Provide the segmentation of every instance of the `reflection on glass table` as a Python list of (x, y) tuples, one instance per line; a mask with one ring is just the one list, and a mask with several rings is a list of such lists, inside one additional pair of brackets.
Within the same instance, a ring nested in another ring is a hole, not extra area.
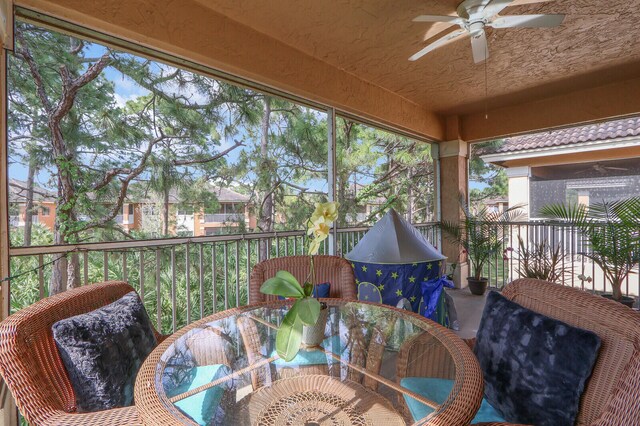
[(161, 344), (144, 363), (136, 382), (136, 404), (146, 424), (248, 424), (273, 425), (290, 424), (313, 425), (317, 424), (392, 425), (419, 423), (452, 425), (468, 423), (474, 416), (482, 398), (482, 378), (473, 355), (463, 342), (444, 328), (413, 313), (379, 305), (325, 298), (330, 307), (323, 343), (316, 347), (303, 347), (292, 361), (286, 362), (278, 356), (274, 346), (277, 328), (288, 308), (286, 301), (234, 309), (219, 313), (186, 327)]

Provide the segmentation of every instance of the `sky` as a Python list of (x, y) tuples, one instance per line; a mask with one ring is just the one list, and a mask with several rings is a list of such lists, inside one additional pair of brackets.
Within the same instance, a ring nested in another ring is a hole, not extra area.
[[(150, 92), (131, 79), (112, 67), (107, 67), (103, 72), (103, 76), (114, 84), (114, 99), (117, 106), (124, 107), (128, 101), (133, 100), (141, 96), (148, 95)], [(9, 175), (11, 179), (27, 180), (28, 169), (25, 164), (17, 163), (12, 163), (9, 167)], [(87, 43), (85, 49), (85, 57), (100, 57), (105, 51), (105, 47), (94, 43)], [(222, 136), (221, 144), (219, 150), (225, 150), (234, 144), (234, 139), (245, 138), (244, 134), (229, 135)], [(41, 170), (37, 176), (37, 180), (40, 185), (46, 187), (51, 175), (45, 170)], [(182, 90), (176, 89), (176, 93), (181, 94), (186, 94), (195, 102), (199, 101), (199, 96), (195, 91), (188, 88)], [(240, 152), (240, 148), (228, 154), (227, 158), (231, 161), (236, 161)], [(158, 70), (163, 69), (170, 72), (172, 67), (156, 62), (152, 62)]]
[[(150, 92), (114, 68), (108, 66), (103, 73), (104, 77), (114, 84), (114, 99), (116, 106), (124, 107), (128, 101), (133, 100), (140, 96), (147, 96)], [(242, 128), (235, 134), (224, 134), (222, 127), (219, 131), (221, 144), (218, 149), (222, 151), (233, 145), (235, 140), (247, 140), (251, 137)], [(9, 174), (11, 178), (26, 180), (27, 174), (27, 166), (14, 163), (9, 166)], [(180, 88), (175, 87), (175, 93), (187, 96), (195, 102), (207, 100), (189, 86)], [(85, 57), (100, 57), (105, 51), (105, 47), (94, 43), (85, 43)], [(328, 184), (326, 179), (307, 181), (306, 186), (315, 191), (327, 191)], [(50, 180), (50, 174), (45, 170), (41, 170), (37, 178), (37, 182), (41, 186), (56, 189), (46, 183)], [(157, 71), (171, 72), (174, 67), (156, 62), (151, 62)], [(237, 160), (243, 148), (238, 148), (227, 155), (228, 161), (232, 163)], [(358, 183), (365, 184), (370, 183), (374, 178), (362, 175), (358, 177)], [(245, 176), (245, 180), (250, 180), (256, 176)], [(475, 183), (471, 183), (471, 187), (483, 187)], [(139, 61), (147, 61), (143, 57)], [(173, 90), (169, 85), (168, 91)], [(324, 111), (317, 113), (323, 115)]]

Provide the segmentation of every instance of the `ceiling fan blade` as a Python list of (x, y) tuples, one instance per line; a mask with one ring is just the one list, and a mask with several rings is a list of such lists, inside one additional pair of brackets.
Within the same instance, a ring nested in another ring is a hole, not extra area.
[(499, 13), (507, 7), (514, 3), (514, 0), (492, 0), (486, 5), (482, 11), (483, 16), (487, 19), (491, 18)]
[(477, 64), (482, 62), (486, 60), (489, 56), (488, 52), (488, 48), (486, 36), (486, 33), (483, 31), (478, 34), (472, 36), (471, 41), (474, 62)]
[(512, 6), (518, 6), (532, 4), (544, 3), (552, 1), (555, 1), (553, 0), (514, 0), (512, 4)]
[(449, 33), (437, 40), (431, 43), (415, 54), (408, 59), (411, 61), (415, 61), (430, 52), (449, 43), (450, 42), (464, 35), (470, 35), (467, 31), (462, 29), (458, 29)]
[(429, 15), (421, 15), (416, 17), (411, 21), (416, 22), (446, 22), (456, 24), (462, 20), (456, 16), (451, 16)]
[(488, 23), (488, 25), (494, 28), (510, 28), (515, 27), (532, 28), (555, 27), (561, 25), (566, 15), (558, 14), (556, 15), (523, 15), (501, 16), (496, 19), (492, 22)]

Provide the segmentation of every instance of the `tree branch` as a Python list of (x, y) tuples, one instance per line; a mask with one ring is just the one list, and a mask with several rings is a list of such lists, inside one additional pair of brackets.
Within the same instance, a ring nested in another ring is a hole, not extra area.
[[(20, 194), (24, 191), (28, 191), (29, 189), (19, 184), (14, 181), (9, 181), (8, 185), (12, 187), (17, 188), (21, 191), (16, 195), (22, 195)], [(55, 197), (50, 193), (45, 192), (39, 190), (34, 187), (33, 192), (44, 197)]]
[(75, 231), (77, 233), (96, 227), (103, 227), (117, 216), (121, 209), (125, 198), (127, 194), (128, 187), (131, 181), (138, 176), (145, 170), (147, 161), (151, 154), (155, 145), (166, 138), (163, 134), (161, 136), (150, 141), (146, 150), (139, 163), (125, 178), (121, 179), (121, 186), (116, 203), (108, 214), (103, 217), (102, 219), (89, 222), (79, 230)]
[(49, 120), (59, 122), (65, 116), (66, 116), (73, 106), (77, 94), (80, 89), (95, 79), (111, 62), (109, 50), (100, 59), (99, 61), (89, 66), (86, 72), (74, 79), (72, 78), (68, 69), (65, 65), (61, 66), (59, 72), (62, 79), (62, 97), (52, 112)]
[(175, 160), (171, 163), (175, 166), (182, 166), (198, 164), (203, 164), (211, 162), (223, 157), (230, 152), (241, 146), (244, 146), (244, 142), (236, 140), (234, 145), (227, 149), (219, 153), (207, 158), (202, 159), (182, 160)]
[(35, 82), (38, 96), (43, 106), (47, 112), (50, 112), (52, 108), (50, 101), (47, 96), (45, 87), (42, 76), (36, 63), (23, 38), (20, 30), (17, 30), (15, 36), (19, 42), (19, 46), (16, 50), (16, 53), (24, 59), (28, 66), (31, 74)]

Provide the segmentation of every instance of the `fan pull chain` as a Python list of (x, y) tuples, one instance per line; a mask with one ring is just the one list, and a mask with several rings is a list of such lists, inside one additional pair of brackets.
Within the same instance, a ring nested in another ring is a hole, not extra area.
[(488, 70), (487, 72), (488, 64), (488, 37), (487, 39), (487, 43), (485, 43), (485, 59), (484, 63), (485, 85), (485, 120), (488, 120)]

